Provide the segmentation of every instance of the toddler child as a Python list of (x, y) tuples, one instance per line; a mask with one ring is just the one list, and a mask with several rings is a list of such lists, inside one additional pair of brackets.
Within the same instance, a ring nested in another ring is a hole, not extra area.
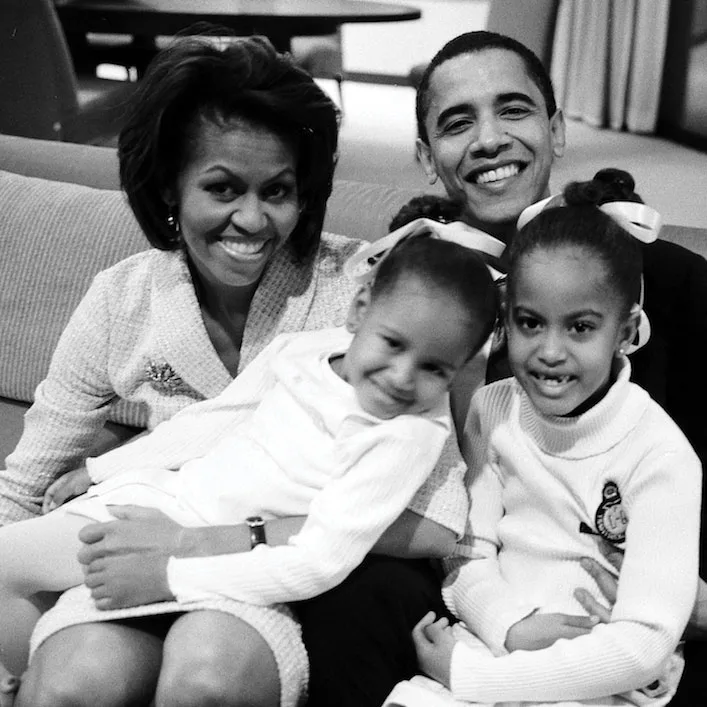
[[(0, 656), (10, 669), (13, 656), (26, 651), (27, 636), (18, 636), (12, 624), (37, 592), (70, 590), (62, 598), (85, 588), (78, 558), (80, 529), (91, 521), (111, 519), (107, 505), (129, 503), (158, 508), (183, 526), (246, 522), (251, 525), (253, 552), (210, 557), (170, 558), (167, 570), (169, 589), (177, 600), (132, 611), (95, 611), (82, 618), (87, 622), (209, 607), (241, 617), (261, 632), (290, 630), (293, 619), (287, 608), (272, 605), (312, 597), (340, 583), (360, 562), (386, 528), (400, 515), (434, 466), (450, 430), (447, 392), (458, 371), (488, 338), (497, 306), (491, 276), (478, 254), (458, 244), (426, 237), (404, 239), (380, 262), (373, 283), (360, 288), (351, 306), (346, 328), (283, 335), (274, 339), (219, 397), (190, 406), (142, 438), (86, 463), (85, 494), (43, 516), (0, 528)], [(286, 546), (270, 547), (263, 542), (262, 518), (307, 514), (303, 528)], [(291, 636), (291, 652), (306, 682), (306, 655), (297, 630)], [(18, 680), (5, 668), (0, 705), (11, 704)], [(102, 597), (98, 608), (111, 608), (111, 597)], [(130, 675), (116, 675), (116, 680), (131, 680)]]
[[(701, 474), (698, 458), (676, 425), (645, 391), (629, 381), (630, 365), (626, 355), (634, 341), (641, 313), (641, 249), (630, 233), (641, 235), (642, 206), (625, 192), (626, 181), (618, 170), (614, 177), (568, 186), (561, 206), (555, 199), (522, 227), (510, 246), (506, 318), (509, 360), (514, 377), (481, 388), (472, 399), (463, 452), (470, 466), (470, 557), (449, 561), (444, 600), (469, 629), (426, 615), (412, 633), (422, 670), (452, 692), (431, 691), (419, 702), (426, 679), (400, 684), (385, 704), (412, 705), (459, 704), (455, 699), (484, 704), (665, 705), (672, 699), (683, 667), (678, 645), (696, 596)], [(608, 541), (625, 553), (610, 622), (579, 615), (575, 589), (587, 582), (581, 558), (591, 557), (611, 570), (597, 544)]]

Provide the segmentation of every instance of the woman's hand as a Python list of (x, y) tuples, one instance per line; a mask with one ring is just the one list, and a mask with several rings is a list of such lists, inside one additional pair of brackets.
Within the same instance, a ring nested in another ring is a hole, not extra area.
[(111, 513), (116, 517), (115, 521), (87, 525), (79, 532), (79, 538), (84, 544), (77, 558), (84, 566), (85, 581), (99, 609), (113, 609), (172, 599), (167, 579), (167, 563), (170, 557), (179, 554), (184, 528), (159, 511), (135, 506), (112, 506)]
[(412, 634), (419, 665), (422, 671), (438, 682), (449, 688), (452, 652), (457, 641), (452, 634), (451, 628), (446, 618), (436, 619), (434, 612), (428, 612), (414, 628)]
[(45, 514), (57, 508), (67, 501), (84, 493), (88, 490), (92, 483), (87, 470), (84, 466), (65, 473), (50, 485), (45, 493), (43, 501), (42, 512)]
[(541, 614), (533, 613), (512, 625), (506, 636), (505, 647), (510, 652), (518, 650), (539, 650), (549, 647), (561, 638), (570, 639), (589, 633), (601, 620), (596, 616), (579, 616), (556, 613)]

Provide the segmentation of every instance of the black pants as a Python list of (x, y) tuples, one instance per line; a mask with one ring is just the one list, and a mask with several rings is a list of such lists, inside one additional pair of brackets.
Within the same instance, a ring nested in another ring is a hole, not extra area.
[(675, 696), (669, 703), (669, 707), (700, 707), (707, 704), (707, 642), (687, 641), (684, 648), (685, 666), (682, 678)]
[(431, 609), (439, 615), (449, 616), (441, 599), (439, 575), (428, 560), (407, 560), (371, 555), (338, 587), (318, 597), (294, 605), (302, 625), (304, 642), (310, 659), (310, 674), (308, 707), (379, 707), (397, 682), (408, 678), (418, 672), (415, 652), (411, 637), (412, 627)]

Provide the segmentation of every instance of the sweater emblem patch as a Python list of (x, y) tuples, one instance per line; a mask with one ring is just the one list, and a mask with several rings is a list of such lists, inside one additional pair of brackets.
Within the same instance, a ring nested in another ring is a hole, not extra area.
[(170, 396), (181, 394), (194, 396), (194, 391), (174, 370), (168, 362), (164, 361), (148, 361), (145, 367), (145, 376), (147, 381), (154, 390), (163, 395)]
[(607, 481), (604, 485), (602, 492), (602, 501), (598, 507), (595, 516), (596, 527), (600, 535), (611, 543), (621, 543), (625, 541), (628, 518), (622, 506), (622, 501), (617, 484), (612, 481)]

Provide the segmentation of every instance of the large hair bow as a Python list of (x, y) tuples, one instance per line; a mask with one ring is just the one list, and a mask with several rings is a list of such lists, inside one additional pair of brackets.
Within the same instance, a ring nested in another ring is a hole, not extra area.
[[(505, 243), (478, 229), (469, 226), (461, 222), (443, 223), (425, 218), (418, 218), (376, 241), (353, 256), (345, 263), (344, 270), (349, 277), (360, 285), (366, 284), (372, 280), (377, 269), (390, 252), (394, 245), (405, 239), (429, 233), (431, 237), (456, 243), (499, 259), (505, 248)], [(495, 279), (501, 274), (489, 266), (492, 275)]]
[[(639, 241), (646, 244), (654, 242), (657, 238), (662, 226), (662, 219), (660, 214), (653, 208), (641, 203), (622, 201), (616, 201), (603, 204), (596, 207), (609, 216), (622, 228)], [(643, 308), (644, 296), (644, 280), (641, 276), (641, 287), (638, 304), (634, 305), (639, 310), (639, 319), (636, 337), (633, 343), (629, 345), (626, 353), (631, 354), (646, 344), (650, 338), (651, 332), (650, 322)], [(546, 198), (527, 207), (520, 215), (517, 222), (517, 230), (521, 229), (541, 212), (545, 209), (565, 205), (564, 198), (560, 195), (554, 195)]]
[[(645, 204), (625, 201), (615, 201), (606, 203), (596, 207), (608, 215), (621, 227), (638, 240), (646, 244), (654, 242), (657, 238), (662, 226), (662, 217), (655, 209)], [(564, 198), (560, 195), (553, 195), (533, 204), (524, 209), (517, 220), (517, 229), (519, 230), (546, 208), (565, 205)]]

